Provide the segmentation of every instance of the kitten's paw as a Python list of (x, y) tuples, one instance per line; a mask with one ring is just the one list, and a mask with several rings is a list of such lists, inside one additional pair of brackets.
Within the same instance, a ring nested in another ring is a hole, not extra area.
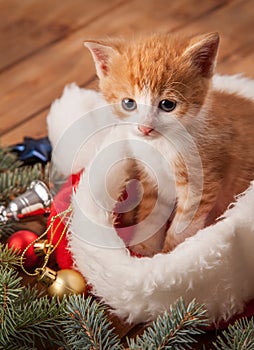
[(146, 257), (151, 257), (160, 252), (162, 252), (155, 249), (154, 249), (143, 243), (138, 244), (133, 246), (130, 246), (130, 250), (134, 253), (141, 256)]
[(168, 253), (175, 249), (176, 247), (179, 243), (178, 241), (177, 243), (177, 241), (173, 239), (171, 235), (168, 235), (166, 238), (162, 249), (162, 253)]
[(170, 245), (165, 243), (163, 249), (162, 248), (162, 253), (165, 253), (163, 254), (168, 253), (172, 250), (172, 249)]

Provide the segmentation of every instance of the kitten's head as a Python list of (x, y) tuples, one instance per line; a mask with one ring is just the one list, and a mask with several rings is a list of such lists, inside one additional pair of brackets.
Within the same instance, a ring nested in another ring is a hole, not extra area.
[(136, 117), (137, 131), (144, 135), (153, 135), (153, 130), (162, 129), (170, 125), (170, 119), (176, 118), (186, 125), (191, 124), (203, 105), (208, 92), (211, 78), (213, 74), (216, 59), (219, 40), (218, 32), (190, 38), (173, 35), (156, 35), (131, 41), (86, 41), (85, 44), (91, 52), (96, 66), (97, 74), (100, 80), (100, 88), (107, 101), (113, 104), (116, 114), (121, 118)]

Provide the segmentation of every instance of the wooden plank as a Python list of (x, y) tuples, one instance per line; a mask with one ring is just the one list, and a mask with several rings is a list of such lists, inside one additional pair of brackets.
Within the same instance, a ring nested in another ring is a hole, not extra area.
[[(146, 7), (143, 0), (136, 0), (127, 2), (110, 13), (92, 22), (61, 41), (34, 55), (28, 59), (19, 63), (7, 71), (2, 73), (0, 77), (0, 113), (1, 119), (0, 136), (9, 131), (18, 123), (27, 120), (50, 104), (61, 92), (64, 85), (73, 81), (81, 85), (90, 79), (94, 74), (94, 69), (89, 52), (82, 48), (82, 39), (94, 37), (95, 32), (97, 36), (128, 34), (132, 34), (143, 31), (143, 28), (156, 28), (156, 30), (171, 30), (181, 25), (184, 26), (188, 22), (205, 14), (227, 2), (219, 0), (211, 0), (203, 2), (196, 0), (171, 1), (165, 0), (146, 0)], [(184, 8), (184, 16), (179, 15)]]
[(35, 117), (23, 123), (19, 126), (18, 127), (14, 127), (12, 130), (5, 134), (0, 138), (0, 145), (3, 146), (7, 146), (15, 144), (21, 142), (25, 136), (30, 136), (34, 138), (39, 138), (43, 137), (47, 135), (47, 132), (46, 117), (48, 113), (48, 109), (46, 109), (46, 110), (42, 112)]
[(249, 49), (249, 46), (246, 51), (246, 47), (242, 47), (239, 51), (234, 52), (225, 60), (221, 62), (218, 66), (218, 71), (223, 74), (228, 74), (230, 71), (230, 74), (243, 74), (243, 75), (251, 78), (254, 79), (254, 64), (253, 66), (254, 58), (254, 52), (253, 50), (251, 54), (248, 53)]
[(222, 60), (236, 52), (240, 51), (242, 47), (249, 47), (249, 52), (254, 52), (254, 33), (253, 29), (254, 21), (253, 22), (254, 14), (254, 8), (252, 0), (234, 0), (229, 3), (227, 7), (220, 8), (215, 12), (207, 16), (201, 18), (197, 21), (186, 25), (185, 30), (189, 32), (197, 33), (217, 31), (221, 34), (221, 41), (219, 55), (220, 60)]
[[(19, 125), (14, 126), (9, 132), (4, 134), (0, 139), (0, 146), (7, 146), (22, 142), (25, 136), (30, 136), (34, 138), (39, 138), (47, 136), (47, 125), (46, 118), (49, 112), (50, 106), (47, 106), (44, 110), (31, 118), (24, 122)], [(98, 81), (94, 76), (94, 79), (83, 87), (89, 89), (98, 90)]]
[(237, 0), (229, 3), (227, 7), (220, 8), (212, 14), (203, 17), (186, 25), (184, 31), (195, 33), (217, 31), (220, 33), (221, 39), (218, 58), (217, 71), (223, 74), (235, 74), (242, 73), (250, 77), (254, 78), (254, 69), (253, 65), (254, 53), (254, 33), (253, 28), (254, 8), (251, 0)]
[(100, 0), (87, 1), (81, 0), (35, 0), (7, 0), (0, 0), (0, 12), (1, 16), (0, 27), (0, 71), (7, 67), (39, 50), (44, 46), (57, 41), (74, 31), (100, 16), (107, 11), (120, 4), (124, 0), (112, 0), (108, 1)]

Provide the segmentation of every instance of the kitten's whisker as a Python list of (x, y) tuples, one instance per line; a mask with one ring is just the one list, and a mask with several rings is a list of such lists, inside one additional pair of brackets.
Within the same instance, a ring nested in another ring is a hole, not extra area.
[(178, 84), (184, 86), (185, 87), (189, 87), (187, 85), (181, 82), (173, 82), (175, 81), (171, 82), (170, 86), (171, 85)]
[(174, 93), (178, 96), (182, 98), (181, 99), (185, 101), (186, 102), (190, 103), (190, 101), (179, 91), (173, 88), (167, 86), (167, 88), (165, 88), (166, 95), (168, 92), (169, 94), (173, 92)]

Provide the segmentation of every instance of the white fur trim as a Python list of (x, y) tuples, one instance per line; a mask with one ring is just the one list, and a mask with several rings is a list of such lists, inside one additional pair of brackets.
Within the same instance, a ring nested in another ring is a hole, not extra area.
[(201, 303), (206, 304), (211, 320), (226, 319), (242, 311), (245, 303), (254, 297), (254, 281), (253, 277), (254, 257), (253, 253), (254, 243), (254, 223), (251, 219), (254, 211), (254, 183), (244, 196), (240, 197), (234, 208), (226, 212), (224, 220), (220, 221), (215, 225), (199, 231), (198, 233), (181, 244), (170, 254), (158, 254), (151, 258), (140, 258), (131, 257), (126, 249), (122, 247), (121, 241), (113, 229), (109, 230), (104, 238), (106, 247), (98, 247), (94, 241), (94, 232), (89, 226), (85, 231), (82, 222), (82, 216), (75, 205), (75, 212), (71, 228), (70, 247), (76, 266), (92, 285), (94, 293), (111, 306), (119, 317), (125, 318), (130, 322), (145, 322), (153, 319), (179, 297), (182, 296), (187, 302), (195, 298)]

